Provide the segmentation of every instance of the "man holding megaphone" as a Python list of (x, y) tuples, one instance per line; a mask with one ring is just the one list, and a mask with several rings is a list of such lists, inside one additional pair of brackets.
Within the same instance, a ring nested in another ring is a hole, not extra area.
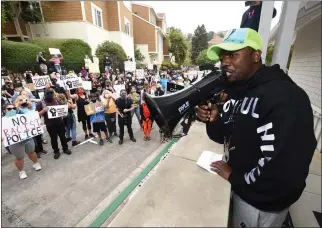
[(292, 81), (290, 77), (277, 65), (271, 66), (266, 66), (261, 62), (262, 39), (256, 31), (248, 28), (230, 30), (222, 43), (209, 48), (207, 54), (209, 59), (221, 61), (221, 69), (226, 75), (229, 85), (227, 93), (222, 96), (225, 101), (221, 112), (217, 105), (211, 104), (198, 106), (196, 114), (199, 121), (206, 123), (206, 130), (209, 138), (216, 142), (224, 145), (224, 160), (211, 163), (212, 170), (231, 183), (232, 190), (233, 209), (232, 220), (233, 227), (281, 227), (286, 217), (289, 207), (299, 199), (306, 185), (305, 181), (307, 177), (311, 160), (317, 144), (313, 128), (313, 115), (309, 99), (306, 93)]

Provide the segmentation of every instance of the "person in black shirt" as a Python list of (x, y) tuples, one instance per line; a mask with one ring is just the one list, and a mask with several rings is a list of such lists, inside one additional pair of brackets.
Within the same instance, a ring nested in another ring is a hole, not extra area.
[[(245, 6), (250, 6), (249, 9), (246, 10), (243, 15), (241, 24), (240, 28), (250, 28), (258, 32), (259, 25), (261, 14), (262, 6), (262, 2), (260, 1), (245, 1)], [(274, 18), (275, 17), (277, 12), (275, 8), (274, 9), (272, 18)]]
[(10, 79), (8, 78), (4, 79), (5, 83), (2, 87), (1, 89), (2, 95), (2, 97), (5, 102), (9, 102), (10, 101), (9, 98), (13, 98), (12, 97), (14, 94), (15, 93), (13, 85)]
[(124, 126), (127, 126), (128, 131), (131, 141), (136, 142), (136, 140), (134, 137), (132, 127), (132, 119), (131, 112), (134, 108), (134, 106), (132, 106), (132, 100), (128, 97), (127, 96), (126, 90), (122, 89), (124, 90), (121, 90), (120, 95), (121, 97), (116, 100), (116, 104), (118, 115), (118, 122), (120, 130), (119, 138), (120, 138), (119, 142), (119, 146), (123, 144), (124, 130)]
[(48, 68), (46, 63), (46, 59), (42, 56), (42, 52), (40, 52), (37, 54), (36, 61), (39, 65), (39, 67), (41, 71), (43, 74), (47, 74), (48, 72)]
[(105, 56), (104, 60), (105, 64), (105, 73), (106, 71), (111, 69), (111, 62), (108, 56)]

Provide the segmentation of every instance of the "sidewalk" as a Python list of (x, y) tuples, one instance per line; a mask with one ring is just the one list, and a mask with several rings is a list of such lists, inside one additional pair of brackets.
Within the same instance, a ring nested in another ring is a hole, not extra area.
[(113, 221), (107, 220), (101, 227), (227, 227), (230, 201), (230, 184), (226, 181), (217, 175), (212, 174), (198, 166), (196, 162), (202, 151), (207, 150), (217, 152), (222, 152), (222, 146), (213, 142), (207, 137), (204, 124), (196, 123), (192, 127), (188, 136), (181, 138), (167, 156), (156, 168), (145, 182), (133, 192), (128, 201), (116, 216)]

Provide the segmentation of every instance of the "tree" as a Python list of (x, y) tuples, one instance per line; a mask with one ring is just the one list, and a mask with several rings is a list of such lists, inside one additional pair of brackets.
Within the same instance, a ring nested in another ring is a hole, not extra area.
[(171, 27), (169, 34), (169, 52), (174, 56), (176, 61), (179, 65), (183, 64), (183, 63), (186, 58), (188, 48), (187, 43), (184, 38), (184, 36), (180, 29), (178, 29)]
[(213, 31), (209, 31), (207, 35), (207, 36), (208, 39), (206, 40), (210, 41), (213, 37), (215, 33)]
[(203, 23), (200, 27), (199, 24), (197, 28), (194, 32), (194, 36), (192, 38), (192, 52), (191, 50), (192, 57), (191, 55), (192, 63), (195, 64), (196, 62), (196, 60), (198, 56), (201, 51), (208, 48), (207, 32), (205, 27)]
[(20, 36), (22, 42), (26, 41), (25, 40), (20, 26), (19, 19), (20, 18), (27, 22), (31, 22), (38, 23), (42, 21), (42, 15), (40, 9), (39, 2), (33, 1), (6, 1), (1, 3), (2, 19), (4, 19), (4, 21), (2, 21), (2, 26), (7, 22), (14, 22), (14, 25), (18, 35)]
[(216, 34), (221, 37), (224, 38), (225, 34), (225, 32), (223, 31), (218, 31)]
[[(274, 51), (274, 46), (273, 44), (269, 44), (267, 49), (266, 58), (265, 64), (267, 65), (271, 65), (273, 55)], [(287, 69), (289, 69), (294, 47), (294, 44), (291, 45), (291, 46), (289, 55), (287, 65)]]
[(206, 49), (202, 51), (201, 51), (196, 60), (196, 63), (198, 66), (206, 64), (215, 64), (219, 61), (214, 61), (209, 59), (207, 56), (207, 49)]
[(144, 61), (145, 57), (141, 52), (139, 48), (135, 45), (134, 46), (134, 50), (135, 58), (136, 62), (142, 62)]
[(104, 57), (107, 55), (112, 63), (112, 68), (117, 69), (115, 68), (119, 68), (122, 69), (121, 65), (122, 67), (123, 62), (127, 60), (127, 56), (123, 48), (118, 44), (114, 42), (108, 41), (106, 41), (102, 43), (98, 45), (98, 46), (95, 53), (97, 57), (101, 60), (104, 60)]

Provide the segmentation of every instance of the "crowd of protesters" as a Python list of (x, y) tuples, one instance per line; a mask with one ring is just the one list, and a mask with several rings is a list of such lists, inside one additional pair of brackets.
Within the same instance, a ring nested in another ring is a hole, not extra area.
[[(164, 71), (158, 71), (145, 69), (143, 77), (137, 77), (134, 72), (122, 72), (111, 67), (108, 58), (104, 59), (106, 65), (104, 74), (93, 74), (84, 66), (78, 70), (66, 70), (56, 61), (52, 72), (47, 72), (45, 61), (41, 54), (37, 54), (37, 59), (40, 69), (39, 73), (28, 71), (19, 76), (14, 77), (2, 68), (2, 73), (2, 116), (7, 117), (32, 111), (37, 111), (43, 120), (50, 138), (50, 143), (53, 150), (55, 159), (59, 159), (61, 155), (58, 142), (58, 137), (61, 144), (62, 152), (68, 155), (72, 153), (67, 143), (71, 141), (72, 148), (85, 140), (97, 137), (99, 145), (103, 146), (105, 141), (112, 145), (114, 138), (118, 138), (118, 144), (122, 145), (124, 141), (124, 129), (126, 125), (131, 142), (136, 142), (132, 127), (133, 115), (137, 119), (144, 136), (143, 141), (150, 141), (153, 122), (150, 111), (145, 104), (143, 97), (144, 92), (156, 96), (163, 96), (166, 92), (167, 81), (173, 83), (185, 86), (189, 85), (193, 80), (189, 79), (185, 72), (172, 70)], [(41, 134), (31, 139), (6, 147), (7, 151), (16, 157), (15, 163), (21, 179), (27, 178), (23, 168), (23, 158), (25, 152), (33, 162), (35, 170), (42, 169), (37, 159), (48, 152), (42, 148), (47, 142)], [(69, 74), (75, 74), (84, 81), (90, 81), (92, 86), (90, 91), (80, 88), (68, 90), (59, 83), (61, 75)], [(45, 71), (50, 77), (51, 85), (43, 89), (31, 91), (25, 85), (33, 82), (32, 77), (43, 75)], [(49, 106), (68, 105), (68, 115), (64, 117), (49, 119), (47, 114)], [(85, 105), (102, 101), (105, 110), (88, 116), (85, 110)], [(77, 129), (77, 122), (81, 122), (84, 136), (80, 138), (80, 133)], [(122, 85), (123, 89), (117, 93), (114, 85)], [(160, 132), (161, 142), (169, 141)]]

